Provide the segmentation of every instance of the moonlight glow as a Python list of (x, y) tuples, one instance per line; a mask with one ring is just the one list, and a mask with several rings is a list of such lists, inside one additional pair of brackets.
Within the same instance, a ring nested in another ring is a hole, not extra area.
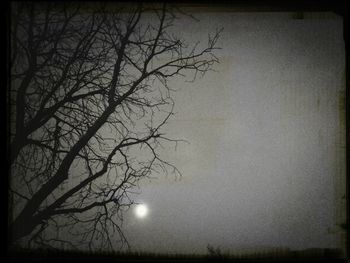
[(138, 218), (145, 218), (143, 217), (147, 216), (148, 212), (148, 209), (146, 205), (144, 204), (139, 204), (141, 205), (137, 205), (135, 209), (135, 213)]

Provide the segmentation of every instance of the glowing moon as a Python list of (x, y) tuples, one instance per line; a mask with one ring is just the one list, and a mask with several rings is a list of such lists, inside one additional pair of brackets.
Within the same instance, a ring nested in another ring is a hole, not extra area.
[(148, 209), (146, 205), (144, 204), (141, 204), (137, 205), (135, 209), (135, 213), (138, 218), (144, 218), (148, 213)]

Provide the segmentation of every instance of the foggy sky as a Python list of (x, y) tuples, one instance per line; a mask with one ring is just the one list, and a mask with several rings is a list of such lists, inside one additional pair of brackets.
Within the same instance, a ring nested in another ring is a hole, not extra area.
[(170, 161), (182, 172), (182, 177), (157, 175), (158, 179), (141, 183), (138, 195), (134, 196), (135, 200), (149, 205), (149, 215), (143, 219), (135, 218), (132, 208), (127, 214), (123, 225), (126, 235), (133, 249), (152, 252), (206, 253), (208, 243), (223, 250), (234, 251), (240, 248), (285, 247), (300, 249), (315, 247), (340, 247), (338, 222), (340, 217), (341, 178), (344, 174), (344, 151), (341, 147), (344, 137), (339, 108), (341, 90), (345, 89), (345, 77), (344, 44), (342, 36), (342, 19), (333, 14), (306, 14), (305, 19), (297, 20), (287, 13), (195, 13), (200, 22), (183, 18), (175, 28), (176, 32), (190, 43), (200, 40), (205, 42), (208, 34), (224, 26), (218, 45), (223, 49), (216, 51), (221, 64), (214, 67), (217, 72), (211, 72), (191, 83), (175, 78), (169, 85), (178, 90), (174, 95), (176, 115), (171, 119), (164, 130), (169, 138), (186, 139), (189, 143), (180, 143), (175, 150), (172, 144), (165, 145), (161, 156)]

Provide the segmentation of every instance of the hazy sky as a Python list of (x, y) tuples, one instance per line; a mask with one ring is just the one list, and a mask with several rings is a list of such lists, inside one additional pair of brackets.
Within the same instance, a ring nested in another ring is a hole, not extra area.
[(336, 225), (340, 216), (341, 178), (344, 174), (344, 151), (341, 147), (344, 137), (339, 108), (345, 73), (344, 48), (341, 17), (331, 14), (306, 14), (304, 19), (293, 19), (290, 13), (212, 13), (197, 13), (198, 23), (185, 19), (181, 20), (176, 30), (187, 42), (206, 41), (208, 32), (214, 32), (216, 28), (224, 27), (219, 43), (222, 49), (216, 52), (221, 62), (213, 71), (191, 84), (178, 79), (171, 82), (172, 87), (179, 89), (174, 95), (176, 115), (171, 119), (165, 129), (169, 137), (188, 140), (190, 144), (180, 143), (175, 151), (170, 143), (163, 151), (163, 156), (177, 166), (183, 174), (182, 178), (159, 175), (157, 180), (143, 182), (135, 199), (148, 205), (149, 214), (142, 219), (136, 217), (133, 210), (128, 211), (124, 225), (125, 233), (134, 250), (159, 252), (206, 253), (208, 244), (226, 250), (257, 247), (288, 247), (295, 249), (314, 247), (339, 247), (339, 229)]

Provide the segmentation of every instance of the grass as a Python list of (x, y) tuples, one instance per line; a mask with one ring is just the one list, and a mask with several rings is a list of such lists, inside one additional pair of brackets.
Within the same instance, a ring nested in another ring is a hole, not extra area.
[(227, 253), (222, 253), (219, 248), (213, 249), (208, 249), (208, 254), (199, 255), (195, 254), (165, 254), (138, 252), (94, 252), (74, 250), (48, 249), (32, 249), (17, 247), (8, 250), (9, 261), (44, 261), (48, 260), (63, 261), (96, 261), (131, 262), (264, 262), (268, 261), (275, 262), (331, 262), (347, 262), (341, 256), (341, 251), (334, 249), (311, 249), (298, 251), (286, 250), (265, 251), (252, 253), (241, 254), (237, 253), (233, 254)]

